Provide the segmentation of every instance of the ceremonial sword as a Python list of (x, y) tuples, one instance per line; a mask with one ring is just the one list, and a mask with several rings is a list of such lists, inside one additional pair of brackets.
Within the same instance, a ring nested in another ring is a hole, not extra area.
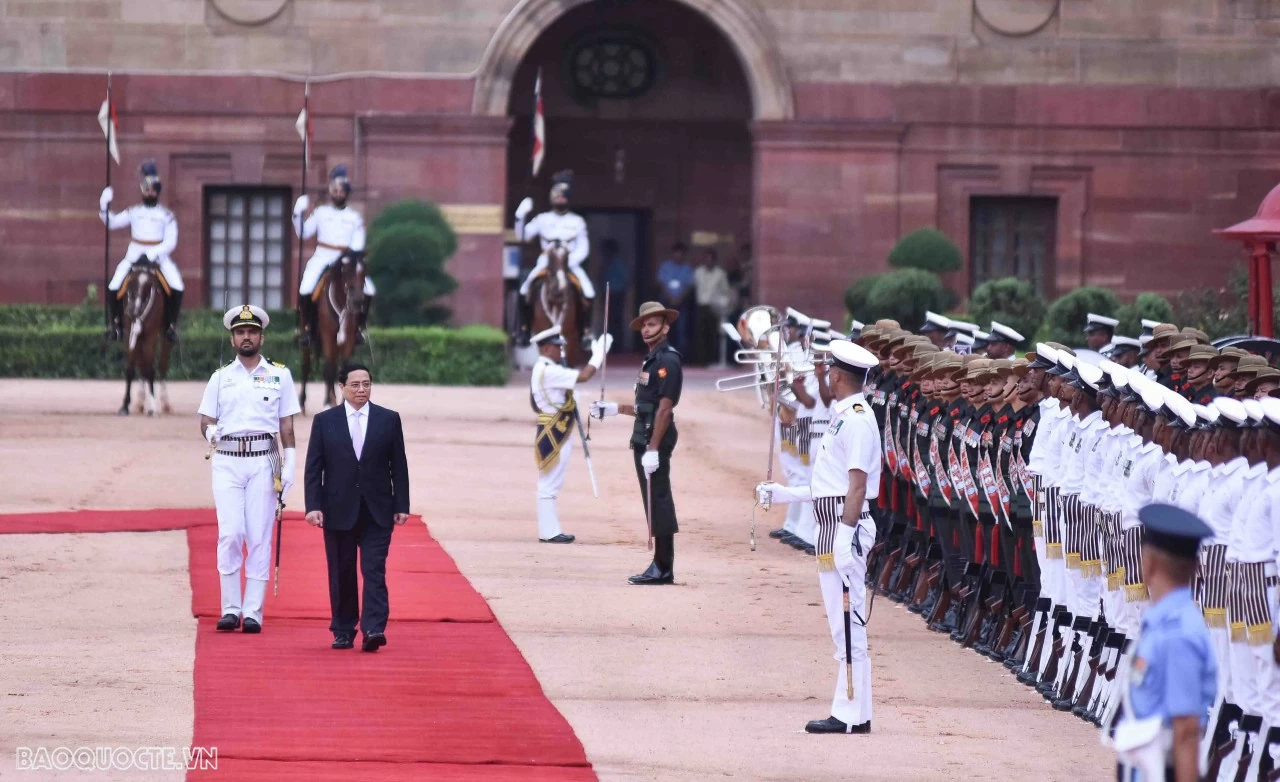
[(276, 525), (276, 540), (275, 555), (273, 596), (278, 594), (279, 572), (282, 538), (282, 516), (285, 505), (283, 501), (283, 491), (282, 476), (275, 476), (274, 485), (277, 495), (277, 505), (275, 517)]
[[(588, 470), (594, 497), (599, 498), (596, 478), (594, 472), (589, 450), (587, 443), (589, 438), (585, 432), (581, 420), (579, 411), (575, 401), (573, 414), (576, 425), (583, 442), (584, 455)], [(567, 360), (562, 346), (561, 351), (561, 362), (562, 366), (567, 366)]]
[[(780, 387), (784, 342), (780, 326), (778, 330), (778, 350), (774, 368), (775, 375), (772, 402), (772, 410), (766, 482), (772, 482), (774, 462), (774, 454), (778, 425), (778, 398)], [(755, 507), (759, 505), (759, 499), (753, 506), (750, 533), (750, 546), (752, 551), (756, 551), (755, 528)]]
[[(854, 696), (853, 673), (851, 657), (851, 629), (850, 606), (850, 591), (848, 585), (842, 584), (843, 590), (843, 607), (844, 641), (846, 660), (847, 699), (853, 702)], [(854, 535), (858, 535), (856, 529)]]
[[(609, 326), (609, 311), (610, 283), (606, 281), (604, 312), (604, 318), (602, 332), (607, 335)], [(600, 403), (605, 401), (606, 388), (607, 356), (607, 350), (600, 367), (601, 381)], [(584, 442), (590, 439), (590, 417), (589, 415)]]

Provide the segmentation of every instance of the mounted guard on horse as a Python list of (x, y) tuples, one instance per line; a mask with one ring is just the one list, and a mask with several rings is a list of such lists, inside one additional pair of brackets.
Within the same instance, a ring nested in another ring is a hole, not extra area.
[[(525, 222), (533, 208), (532, 198), (525, 198), (515, 212), (515, 232), (521, 243), (538, 237), (542, 251), (536, 264), (520, 288), (521, 302), (521, 322), (526, 333), (554, 325), (561, 326), (566, 338), (571, 339), (590, 334), (595, 294), (591, 279), (582, 267), (590, 251), (586, 221), (569, 209), (572, 192), (572, 171), (565, 170), (554, 175), (550, 196), (552, 210), (540, 214)], [(535, 303), (545, 312), (548, 322), (540, 327), (535, 321)], [(557, 289), (554, 296), (542, 296), (543, 285), (551, 285)], [(565, 321), (565, 316), (572, 313), (574, 324)], [(562, 306), (557, 307), (557, 297), (563, 297)], [(572, 328), (575, 323), (582, 328)]]
[[(310, 203), (306, 193), (298, 197), (293, 210), (293, 226), (301, 240), (316, 237), (316, 247), (303, 272), (299, 287), (298, 310), (300, 320), (298, 339), (300, 347), (306, 347), (318, 341), (315, 329), (319, 299), (318, 287), (322, 277), (343, 258), (358, 258), (362, 264), (365, 245), (365, 226), (361, 214), (346, 205), (351, 189), (346, 165), (338, 165), (330, 172), (328, 187), (330, 203), (318, 205), (304, 221), (303, 217)], [(371, 278), (365, 277), (363, 283), (363, 296), (357, 314), (355, 341), (362, 343), (368, 315), (377, 291)]]
[(158, 281), (165, 295), (163, 305), (163, 327), (167, 341), (172, 343), (177, 341), (176, 326), (182, 302), (184, 287), (182, 277), (171, 256), (177, 245), (178, 231), (176, 219), (171, 211), (158, 204), (162, 185), (155, 161), (146, 161), (140, 168), (140, 186), (143, 202), (129, 207), (119, 213), (111, 214), (109, 207), (114, 197), (113, 187), (107, 186), (101, 193), (99, 217), (111, 230), (130, 227), (131, 241), (108, 286), (108, 297), (111, 313), (111, 323), (106, 334), (107, 340), (118, 341), (122, 337), (125, 300), (124, 285), (136, 262), (150, 262), (156, 266), (160, 276)]

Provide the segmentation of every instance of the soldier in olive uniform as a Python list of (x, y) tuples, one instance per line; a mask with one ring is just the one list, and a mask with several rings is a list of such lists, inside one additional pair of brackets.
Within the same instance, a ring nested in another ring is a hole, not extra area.
[(622, 413), (636, 418), (631, 440), (636, 470), (654, 544), (654, 558), (647, 570), (629, 579), (630, 584), (643, 585), (673, 584), (674, 536), (678, 529), (670, 481), (670, 459), (678, 437), (673, 411), (680, 398), (682, 386), (682, 357), (666, 340), (670, 327), (680, 314), (653, 301), (640, 306), (638, 317), (631, 324), (632, 330), (639, 331), (650, 351), (643, 363), (635, 389), (635, 403), (631, 405), (608, 402), (594, 402), (590, 413), (600, 419)]

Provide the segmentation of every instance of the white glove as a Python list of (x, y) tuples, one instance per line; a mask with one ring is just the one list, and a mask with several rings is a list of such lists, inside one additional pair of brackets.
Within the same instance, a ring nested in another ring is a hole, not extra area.
[(217, 443), (218, 435), (218, 426), (215, 424), (206, 425), (204, 432), (206, 440), (212, 445)]
[(591, 348), (592, 354), (589, 364), (597, 370), (599, 370), (603, 364), (605, 357), (609, 351), (613, 341), (611, 335), (607, 333), (593, 340)]
[(515, 212), (515, 217), (520, 220), (523, 220), (533, 209), (534, 205), (533, 201), (530, 197), (526, 197), (519, 204)]
[(296, 201), (293, 209), (293, 213), (295, 216), (303, 214), (309, 206), (309, 197), (306, 195), (300, 195)]
[(651, 475), (659, 469), (659, 455), (657, 451), (648, 450), (642, 455), (641, 464), (647, 477)]
[(854, 544), (858, 529), (842, 522), (837, 525), (837, 530), (833, 548), (834, 566), (846, 588), (852, 586), (851, 580), (855, 565)]
[(285, 448), (283, 452), (282, 471), (281, 476), (282, 488), (281, 501), (288, 495), (290, 489), (294, 483), (294, 478), (296, 470), (296, 448)]
[(109, 205), (112, 201), (114, 196), (113, 188), (109, 186), (102, 191), (100, 198), (100, 206), (101, 210), (106, 210)]
[[(765, 482), (757, 485), (757, 493), (766, 492), (770, 498), (769, 504), (785, 504), (802, 501), (798, 496), (794, 488), (783, 485), (776, 482)], [(803, 499), (808, 499), (807, 494)]]
[(618, 405), (614, 402), (606, 402), (596, 401), (591, 404), (590, 410), (590, 414), (601, 421), (607, 417), (618, 415)]
[(758, 504), (766, 511), (770, 509), (773, 502), (773, 494), (769, 487), (771, 484), (762, 482), (755, 487), (755, 492)]

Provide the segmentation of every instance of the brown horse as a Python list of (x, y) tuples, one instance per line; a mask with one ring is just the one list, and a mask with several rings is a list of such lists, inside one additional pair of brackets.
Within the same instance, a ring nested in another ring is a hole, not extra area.
[(317, 305), (315, 309), (315, 322), (312, 327), (312, 341), (303, 348), (301, 381), (299, 393), (300, 406), (305, 414), (306, 388), (311, 368), (312, 350), (318, 348), (324, 358), (325, 408), (332, 407), (337, 403), (336, 386), (339, 365), (349, 360), (354, 352), (357, 340), (358, 317), (364, 303), (364, 288), (366, 269), (362, 253), (347, 252), (328, 267), (316, 289)]
[[(162, 340), (165, 293), (157, 264), (143, 260), (133, 264), (125, 285), (118, 294), (125, 299), (123, 322), (123, 333), (125, 337), (125, 368), (126, 392), (118, 415), (127, 416), (131, 405), (133, 381), (140, 375), (142, 382), (137, 411), (151, 416), (156, 414), (155, 382), (158, 376), (161, 384), (160, 399), (162, 413), (171, 413), (167, 392), (167, 375), (171, 346), (167, 340)], [(156, 343), (161, 345), (158, 367), (156, 361)]]
[(547, 250), (548, 265), (542, 277), (534, 281), (529, 292), (533, 305), (531, 332), (535, 334), (558, 324), (566, 343), (564, 349), (568, 366), (579, 366), (582, 356), (580, 316), (583, 311), (580, 285), (570, 271), (568, 261), (568, 249), (557, 240)]

